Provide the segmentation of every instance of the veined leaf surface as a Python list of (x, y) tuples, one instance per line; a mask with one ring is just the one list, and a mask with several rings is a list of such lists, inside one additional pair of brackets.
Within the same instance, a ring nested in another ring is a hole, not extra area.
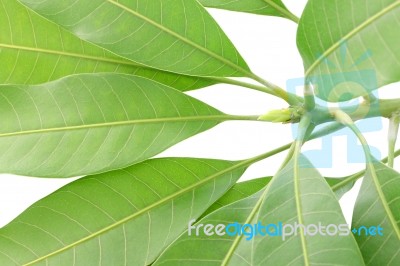
[[(258, 178), (242, 182), (237, 183), (203, 213), (202, 216), (203, 217), (209, 214), (214, 211), (232, 203), (243, 199), (250, 196), (263, 189), (270, 181), (272, 177), (264, 177), (262, 178)], [(341, 178), (325, 177), (325, 179), (332, 189), (337, 198), (339, 199), (346, 193), (353, 188), (355, 181), (349, 182), (343, 182), (347, 179)]]
[(2, 66), (0, 73), (0, 84), (39, 84), (73, 74), (103, 72), (113, 72), (131, 74), (146, 77), (183, 91), (204, 87), (215, 83), (209, 80), (170, 73), (145, 67), (126, 59), (117, 56), (99, 47), (80, 39), (64, 29), (40, 16), (16, 1), (0, 1), (0, 59)]
[(216, 125), (222, 113), (211, 107), (174, 89), (141, 77), (121, 74), (82, 74), (68, 77), (41, 85), (0, 85), (0, 148), (3, 152), (0, 156), (0, 172), (33, 176), (66, 177), (97, 173), (127, 166), (144, 160), (153, 156), (180, 141)]
[[(303, 235), (299, 229), (296, 236), (287, 236), (284, 242), (281, 236), (262, 236), (258, 235), (247, 241), (245, 235), (239, 236), (218, 235), (206, 236), (201, 229), (200, 236), (189, 236), (185, 232), (164, 251), (154, 265), (183, 265), (231, 265), (315, 265), (319, 264), (330, 265), (364, 265), (361, 254), (341, 212), (340, 207), (334, 195), (324, 179), (312, 166), (305, 157), (299, 157), (299, 165), (294, 158), (271, 180), (266, 189), (244, 199), (223, 207), (208, 215), (198, 222), (204, 224), (210, 223), (215, 225), (221, 223), (226, 225), (230, 223), (249, 224), (255, 224), (259, 222), (265, 226), (269, 224), (302, 224), (307, 226), (311, 224), (326, 226), (333, 224), (347, 228), (347, 235), (320, 235)], [(195, 252), (195, 250), (202, 250), (202, 252)], [(331, 234), (334, 230), (330, 229)]]
[(202, 216), (203, 217), (214, 211), (232, 203), (241, 200), (254, 194), (264, 188), (268, 183), (271, 179), (271, 177), (264, 177), (262, 178), (258, 178), (247, 181), (237, 183), (231, 188), (220, 198), (203, 213)]
[(196, 0), (151, 0), (93, 0), (89, 1), (83, 0), (69, 0), (60, 2), (44, 1), (21, 0), (21, 2), (41, 15), (69, 30), (82, 39), (96, 44), (123, 57), (148, 66), (176, 73), (200, 76), (249, 76), (249, 68), (233, 45), (214, 20)]
[[(363, 254), (366, 265), (391, 265), (395, 266), (400, 264), (400, 174), (394, 170), (375, 160), (369, 164), (356, 203), (353, 216), (353, 228), (360, 230), (355, 235), (361, 251)], [(380, 235), (376, 227), (374, 234), (366, 233), (364, 229), (359, 228), (363, 226), (366, 228), (381, 226), (382, 230)]]
[(216, 8), (220, 9), (224, 9), (234, 11), (244, 12), (262, 15), (275, 16), (287, 18), (296, 21), (298, 20), (286, 7), (281, 0), (228, 0), (200, 0), (199, 2), (206, 7)]
[(327, 101), (343, 101), (366, 95), (372, 91), (387, 84), (400, 81), (400, 51), (398, 47), (400, 40), (400, 31), (394, 29), (400, 28), (400, 0), (369, 1), (365, 0), (333, 0), (309, 0), (299, 24), (297, 39), (297, 45), (303, 58), (307, 79), (315, 85), (317, 96)]
[(153, 261), (159, 253), (183, 231), (191, 219), (195, 219), (211, 204), (239, 179), (244, 170), (240, 163), (217, 160), (181, 158), (164, 158), (146, 161), (124, 169), (82, 178), (69, 184), (34, 204), (8, 225), (0, 229), (0, 265), (94, 265), (147, 265)]
[(343, 177), (339, 178), (331, 177), (325, 177), (325, 179), (333, 191), (337, 199), (341, 199), (342, 196), (346, 193), (350, 191), (354, 186), (356, 182), (356, 180), (349, 180), (349, 177)]

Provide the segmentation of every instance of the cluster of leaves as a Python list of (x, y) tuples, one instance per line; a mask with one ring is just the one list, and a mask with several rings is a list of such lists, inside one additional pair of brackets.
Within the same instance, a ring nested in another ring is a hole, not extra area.
[[(222, 265), (400, 265), (400, 175), (392, 169), (398, 124), (399, 99), (381, 100), (369, 95), (374, 89), (400, 80), (400, 31), (400, 0), (309, 0), (300, 21), (278, 0), (68, 0), (64, 1), (0, 0), (0, 59), (2, 63), (0, 98), (1, 125), (0, 130), (0, 172), (39, 177), (68, 177), (86, 175), (35, 203), (9, 224), (0, 229), (0, 265)], [(208, 7), (283, 17), (298, 23), (298, 47), (304, 61), (307, 86), (304, 97), (295, 96), (254, 74), (225, 34), (203, 7)], [(151, 158), (174, 144), (227, 120), (300, 122), (298, 140), (256, 157), (241, 161), (229, 161), (193, 158)], [(248, 242), (241, 236), (208, 236), (190, 237), (185, 231), (190, 220), (197, 219), (199, 223), (260, 223), (345, 224), (338, 200), (362, 175), (366, 175), (354, 209), (353, 226), (382, 226), (385, 236), (309, 236), (300, 231), (285, 242), (278, 238), (259, 236)], [(367, 160), (367, 170), (344, 178), (323, 178), (299, 150), (305, 141), (331, 133), (344, 126), (350, 127), (363, 143)], [(218, 83), (233, 84), (269, 93), (288, 102), (290, 108), (260, 116), (228, 115), (183, 93)], [(352, 121), (371, 116), (391, 118), (388, 166), (371, 157), (366, 141)], [(289, 155), (276, 176), (236, 183), (249, 165), (290, 148)], [(357, 90), (347, 74), (340, 50), (342, 42), (347, 42), (349, 59), (356, 70), (369, 69), (375, 73), (378, 86), (368, 86), (368, 80)], [(342, 101), (364, 95), (366, 102), (354, 110), (325, 109), (314, 103), (313, 86), (317, 97), (327, 101)], [(368, 48), (373, 55), (362, 62), (356, 62), (359, 51)], [(332, 75), (341, 75), (342, 86), (334, 86)], [(260, 86), (231, 78), (244, 77), (257, 81)], [(315, 127), (327, 121), (333, 124), (314, 132)], [(333, 62), (336, 68), (329, 67), (326, 61)], [(381, 103), (374, 110), (372, 102)]]

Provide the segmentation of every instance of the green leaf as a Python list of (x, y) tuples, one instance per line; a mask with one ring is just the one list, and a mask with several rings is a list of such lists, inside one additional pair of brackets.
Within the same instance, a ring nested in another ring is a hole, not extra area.
[(12, 222), (0, 230), (0, 265), (69, 265), (147, 265), (153, 261), (159, 253), (185, 229), (189, 220), (195, 219), (211, 204), (239, 179), (244, 170), (242, 163), (204, 159), (175, 158), (164, 158), (146, 161), (128, 168), (97, 175), (85, 177), (69, 184), (34, 204)]
[(224, 9), (234, 11), (244, 12), (262, 15), (283, 17), (290, 19), (296, 22), (298, 21), (298, 18), (289, 11), (281, 0), (228, 0), (200, 0), (200, 2), (203, 6), (213, 8)]
[(262, 178), (258, 178), (247, 181), (237, 183), (230, 189), (220, 198), (203, 213), (201, 217), (202, 218), (212, 212), (223, 207), (232, 203), (243, 199), (259, 191), (266, 186), (271, 179), (271, 177), (264, 177)]
[[(154, 265), (176, 265), (177, 261), (181, 265), (239, 265), (364, 265), (356, 243), (347, 226), (336, 198), (325, 181), (320, 175), (304, 157), (299, 157), (300, 165), (293, 159), (274, 177), (265, 190), (257, 192), (251, 196), (219, 209), (202, 219), (197, 224), (226, 224), (230, 223), (249, 224), (255, 224), (259, 222), (263, 225), (283, 223), (284, 224), (291, 224), (295, 223), (307, 225), (313, 224), (325, 226), (333, 224), (347, 228), (347, 235), (339, 236), (303, 235), (299, 231), (297, 235), (287, 236), (284, 242), (280, 236), (262, 236), (258, 235), (247, 241), (248, 235), (237, 236), (219, 235), (206, 236), (201, 229), (199, 236), (195, 236), (194, 231), (190, 237), (186, 231), (177, 240), (173, 242), (157, 260)], [(273, 232), (270, 227), (269, 232)]]
[[(375, 160), (369, 164), (356, 203), (353, 216), (353, 228), (360, 230), (355, 235), (357, 241), (363, 254), (366, 265), (391, 265), (395, 266), (400, 264), (400, 174), (394, 170)], [(379, 235), (377, 230), (375, 230), (376, 236), (366, 235), (364, 229), (360, 229), (361, 226), (369, 227), (374, 226), (383, 228), (383, 236)]]
[(339, 178), (333, 177), (325, 177), (325, 179), (333, 191), (338, 200), (342, 197), (342, 196), (353, 188), (357, 180), (358, 179), (353, 180), (352, 176), (348, 176), (350, 177), (343, 177)]
[(69, 30), (82, 39), (96, 44), (123, 57), (145, 65), (170, 72), (200, 76), (251, 76), (248, 67), (233, 45), (213, 19), (196, 0), (151, 0), (118, 1), (112, 0), (69, 0), (60, 2), (46, 1), (21, 0), (21, 2), (41, 15)]
[(0, 85), (0, 112), (1, 116), (0, 137), (0, 148), (2, 152), (0, 159), (0, 172), (34, 176), (65, 177), (96, 173), (124, 167), (142, 161), (191, 136), (211, 128), (228, 117), (217, 110), (176, 90), (144, 78), (121, 74), (82, 74), (64, 78), (47, 84), (31, 86), (23, 85)]
[(1, 1), (0, 6), (0, 60), (2, 64), (2, 70), (0, 74), (0, 83), (13, 84), (39, 84), (60, 78), (72, 74), (102, 72), (114, 72), (130, 74), (146, 77), (183, 91), (204, 87), (216, 83), (206, 79), (174, 74), (145, 67), (117, 56), (99, 47), (82, 40), (65, 30), (28, 9), (17, 1)]
[(400, 51), (398, 47), (400, 40), (400, 31), (394, 29), (400, 27), (400, 1), (396, 0), (371, 1), (365, 0), (339, 0), (331, 1), (309, 0), (300, 21), (297, 37), (297, 43), (304, 62), (306, 76), (310, 82), (315, 85), (317, 96), (327, 101), (344, 101), (360, 96), (365, 96), (375, 89), (400, 80)]
[(400, 112), (398, 111), (394, 113), (393, 113), (389, 120), (388, 139), (388, 166), (393, 168), (394, 167), (395, 149), (399, 131), (400, 121)]
[[(208, 209), (202, 214), (201, 218), (220, 208), (230, 204), (237, 201), (241, 200), (253, 194), (262, 189), (268, 184), (272, 177), (264, 177), (262, 178), (258, 178), (247, 181), (237, 183), (229, 190)], [(343, 178), (325, 177), (325, 179), (332, 189), (337, 198), (339, 199), (346, 193), (354, 187), (355, 181), (347, 181), (348, 177)]]
[[(239, 247), (235, 247), (234, 238), (226, 234), (219, 236), (215, 234), (211, 236), (204, 235), (203, 230), (199, 230), (199, 234), (195, 236), (195, 230), (192, 230), (190, 237), (187, 230), (167, 248), (156, 261), (152, 266), (165, 265), (180, 265), (199, 265), (256, 265), (251, 261), (250, 254), (252, 251), (249, 246), (248, 248), (243, 247), (244, 240), (239, 245)], [(211, 224), (215, 225), (220, 224), (238, 223), (242, 224), (246, 222), (252, 211), (262, 195), (262, 190), (248, 197), (223, 207), (205, 217), (194, 225), (205, 224)], [(234, 256), (228, 263), (223, 264), (223, 260), (234, 246)], [(265, 250), (266, 256), (269, 250)], [(244, 257), (240, 254), (243, 253)], [(201, 250), (201, 252), (196, 251)]]

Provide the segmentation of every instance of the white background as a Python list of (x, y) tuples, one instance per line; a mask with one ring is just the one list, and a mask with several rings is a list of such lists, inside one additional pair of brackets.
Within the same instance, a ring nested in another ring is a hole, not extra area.
[[(227, 34), (255, 73), (272, 82), (284, 88), (288, 79), (303, 77), (302, 61), (296, 47), (296, 31), (297, 25), (291, 21), (280, 18), (262, 16), (217, 10), (209, 10)], [(181, 156), (201, 157), (232, 160), (245, 159), (278, 147), (293, 140), (291, 126), (287, 125), (253, 122), (226, 122), (209, 131), (198, 135), (171, 148), (158, 156)], [(0, 175), (0, 226), (5, 225), (31, 204), (74, 179), (49, 179), (33, 178), (10, 175)], [(258, 115), (273, 109), (287, 108), (283, 101), (262, 93), (228, 85), (218, 85), (188, 93), (227, 113), (247, 115)], [(351, 174), (363, 168), (362, 164), (347, 164), (347, 150), (346, 137), (334, 137), (333, 168), (319, 170), (326, 176), (343, 176)], [(241, 180), (273, 175), (284, 158), (285, 152), (272, 158), (265, 160), (250, 167)], [(387, 121), (385, 119), (383, 130), (365, 134), (370, 144), (375, 147), (379, 147), (382, 154), (386, 156), (387, 152), (386, 141)], [(353, 190), (345, 195), (340, 202), (348, 224), (351, 220), (351, 213), (359, 187), (359, 183)], [(299, 17), (307, 0), (287, 1), (286, 6)], [(380, 95), (386, 98), (395, 96), (400, 97), (397, 83), (380, 90)], [(306, 144), (302, 150), (319, 149), (321, 142), (317, 140)]]

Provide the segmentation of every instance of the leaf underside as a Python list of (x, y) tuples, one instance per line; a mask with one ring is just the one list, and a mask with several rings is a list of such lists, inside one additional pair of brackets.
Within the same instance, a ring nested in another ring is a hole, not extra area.
[(372, 226), (380, 226), (383, 230), (383, 236), (378, 235), (374, 236), (362, 234), (356, 234), (356, 238), (367, 265), (391, 265), (395, 266), (400, 264), (400, 174), (394, 170), (375, 160), (368, 168), (361, 187), (359, 195), (357, 199), (353, 215), (353, 228), (360, 228), (362, 225), (368, 228)]
[(2, 118), (0, 132), (0, 148), (3, 152), (0, 156), (0, 172), (32, 176), (57, 177), (66, 177), (97, 173), (124, 167), (142, 161), (191, 136), (215, 126), (218, 122), (209, 120), (222, 112), (178, 91), (142, 77), (120, 74), (80, 74), (41, 85), (0, 85), (0, 111)]
[[(226, 193), (204, 212), (200, 218), (202, 218), (218, 209), (237, 201), (241, 200), (252, 195), (261, 190), (271, 181), (271, 177), (264, 177), (262, 178), (258, 178), (247, 181), (237, 183)], [(345, 185), (340, 184), (346, 180), (345, 178), (324, 177), (334, 193), (338, 200), (346, 193), (352, 189), (356, 181), (346, 183)]]
[[(189, 236), (185, 232), (166, 249), (154, 265), (204, 265), (220, 265), (224, 263), (231, 265), (306, 265), (320, 264), (333, 265), (363, 265), (362, 258), (355, 241), (352, 235), (342, 236), (305, 236), (303, 243), (299, 233), (295, 236), (288, 237), (284, 242), (280, 236), (256, 236), (251, 240), (245, 240), (246, 236), (241, 237), (219, 236), (215, 235), (207, 236), (200, 230), (200, 236)], [(255, 224), (259, 222), (263, 225), (281, 223), (286, 224), (292, 224), (301, 220), (305, 225), (322, 223), (322, 225), (337, 224), (345, 224), (345, 220), (342, 214), (337, 200), (324, 179), (320, 175), (304, 157), (300, 157), (300, 163), (296, 172), (293, 158), (268, 184), (266, 191), (260, 191), (251, 196), (221, 208), (210, 214), (198, 222), (204, 224), (210, 223), (215, 225), (221, 223), (227, 225), (228, 223)], [(299, 190), (297, 193), (294, 184), (296, 178), (299, 185)], [(296, 208), (296, 200), (302, 208), (299, 213)], [(202, 252), (195, 252), (202, 249)]]
[(370, 92), (383, 86), (400, 80), (400, 51), (397, 46), (400, 41), (400, 31), (394, 29), (400, 28), (400, 1), (396, 0), (371, 1), (365, 0), (339, 0), (331, 1), (309, 0), (299, 23), (297, 38), (298, 48), (302, 56), (308, 81), (314, 84), (316, 95), (321, 98), (328, 101), (344, 101), (369, 94)]
[(206, 7), (222, 9), (233, 11), (243, 12), (261, 15), (274, 16), (289, 18), (290, 13), (281, 0), (233, 0), (235, 1), (229, 0), (198, 0), (202, 5)]
[(202, 212), (216, 200), (239, 179), (244, 170), (238, 163), (218, 160), (181, 158), (152, 159), (127, 168), (82, 178), (69, 184), (34, 204), (9, 224), (0, 230), (0, 265), (117, 265), (147, 265), (153, 261), (159, 253), (185, 229), (189, 220), (198, 218)]
[(112, 0), (94, 0), (90, 1), (82, 0), (70, 0), (61, 2), (21, 0), (20, 2), (46, 18), (69, 30), (80, 38), (98, 45), (118, 55), (144, 65), (171, 72), (199, 76), (248, 76), (249, 68), (233, 45), (214, 20), (196, 0), (171, 0), (167, 3), (163, 0), (122, 0), (118, 1)]
[[(245, 170), (244, 163), (209, 159), (177, 158), (148, 159), (181, 141), (212, 128), (230, 116), (181, 92), (213, 85), (219, 77), (254, 77), (240, 53), (203, 6), (297, 20), (280, 0), (72, 0), (59, 1), (13, 0), (0, 2), (0, 59), (1, 63), (0, 84), (0, 172), (39, 177), (65, 177), (89, 175), (71, 183), (35, 203), (9, 224), (0, 229), (0, 265), (259, 265), (400, 265), (400, 174), (379, 162), (369, 163), (353, 215), (353, 227), (381, 226), (384, 230), (384, 236), (346, 235), (304, 235), (301, 230), (284, 240), (279, 236), (256, 236), (249, 240), (245, 236), (208, 236), (200, 229), (200, 236), (187, 235), (188, 222), (194, 219), (199, 224), (305, 224), (347, 226), (337, 200), (355, 184), (342, 179), (323, 178), (304, 156), (294, 157), (274, 176), (235, 184)], [(400, 0), (337, 0), (331, 1), (309, 0), (300, 22), (297, 34), (297, 45), (304, 62), (306, 81), (313, 84), (317, 96), (326, 101), (340, 102), (366, 95), (383, 86), (400, 80), (400, 31), (392, 29), (400, 26)]]
[(38, 84), (58, 79), (72, 74), (108, 72), (132, 74), (149, 78), (182, 91), (197, 89), (214, 84), (214, 82), (206, 79), (175, 74), (140, 66), (139, 64), (117, 56), (106, 50), (80, 39), (64, 29), (40, 16), (16, 1), (0, 1), (0, 60), (2, 64), (2, 70), (0, 74), (0, 84)]
[(272, 177), (264, 177), (262, 178), (258, 178), (247, 181), (237, 183), (212, 205), (204, 212), (200, 218), (202, 218), (207, 215), (225, 206), (248, 197), (254, 194), (264, 188), (268, 184)]

